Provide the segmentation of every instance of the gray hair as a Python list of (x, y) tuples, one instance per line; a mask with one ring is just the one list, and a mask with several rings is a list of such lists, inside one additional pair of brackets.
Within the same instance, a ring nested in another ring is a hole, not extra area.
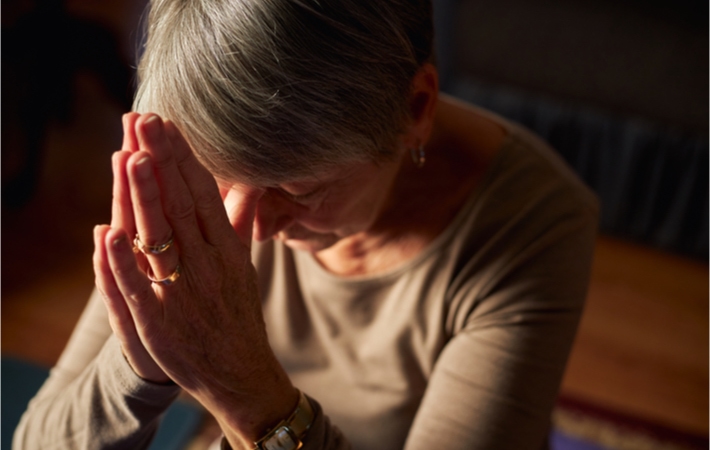
[(432, 60), (431, 0), (152, 0), (145, 49), (138, 68), (139, 86), (134, 108), (138, 112), (154, 112), (175, 122), (185, 135), (198, 156), (215, 175), (228, 179), (238, 176), (255, 183), (272, 184), (311, 175), (316, 171), (333, 165), (359, 161), (382, 161), (398, 153), (398, 138), (410, 117), (409, 97), (412, 78), (423, 63)]

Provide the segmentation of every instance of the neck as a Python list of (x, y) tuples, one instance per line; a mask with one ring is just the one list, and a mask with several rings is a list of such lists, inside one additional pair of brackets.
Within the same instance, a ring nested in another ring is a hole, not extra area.
[(414, 164), (408, 152), (401, 156), (399, 170), (382, 209), (373, 224), (366, 231), (344, 238), (331, 247), (315, 254), (316, 259), (328, 270), (341, 276), (358, 276), (379, 273), (393, 269), (414, 257), (430, 244), (453, 220), (482, 178), (505, 137), (505, 131), (498, 125), (464, 105), (453, 102), (444, 97), (438, 107), (431, 140), (426, 147), (426, 164), (420, 168)]

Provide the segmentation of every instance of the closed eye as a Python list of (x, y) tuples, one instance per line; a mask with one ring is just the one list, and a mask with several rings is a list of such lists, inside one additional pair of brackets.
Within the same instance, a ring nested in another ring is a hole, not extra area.
[(303, 194), (294, 194), (289, 192), (282, 188), (279, 189), (282, 194), (283, 194), (291, 200), (300, 203), (307, 202), (311, 200), (315, 199), (324, 191), (324, 187), (319, 187), (311, 191)]

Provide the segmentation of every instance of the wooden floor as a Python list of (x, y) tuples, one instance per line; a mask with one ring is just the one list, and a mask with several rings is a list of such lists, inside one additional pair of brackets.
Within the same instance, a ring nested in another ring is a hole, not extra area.
[[(603, 236), (598, 241), (587, 307), (562, 388), (564, 394), (681, 430), (704, 435), (708, 434), (708, 267), (705, 263), (685, 259)], [(120, 146), (120, 110), (109, 102), (99, 83), (88, 75), (80, 78), (75, 119), (68, 125), (52, 125), (47, 143), (40, 189), (32, 203), (20, 211), (2, 210), (2, 354), (17, 356), (49, 366), (56, 361), (92, 289), (93, 277), (91, 266), (91, 230), (94, 224), (108, 222), (110, 211), (110, 154)], [(19, 161), (19, 156), (7, 159), (3, 154), (3, 176)]]
[(605, 237), (598, 240), (586, 309), (562, 387), (563, 393), (603, 406), (685, 431), (705, 435), (708, 429), (708, 265)]

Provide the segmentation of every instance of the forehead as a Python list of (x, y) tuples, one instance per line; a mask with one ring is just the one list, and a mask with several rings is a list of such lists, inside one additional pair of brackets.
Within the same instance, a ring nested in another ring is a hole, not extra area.
[(302, 188), (320, 185), (326, 183), (335, 183), (341, 180), (347, 179), (353, 175), (362, 172), (368, 164), (358, 163), (351, 163), (342, 165), (332, 166), (315, 172), (310, 176), (296, 178), (284, 180), (277, 185), (281, 187)]
[(379, 170), (379, 165), (371, 162), (357, 162), (337, 165), (332, 165), (328, 167), (315, 170), (310, 174), (301, 176), (287, 177), (276, 181), (249, 180), (244, 177), (238, 176), (231, 177), (216, 176), (217, 181), (222, 185), (239, 184), (246, 184), (256, 188), (283, 188), (297, 190), (304, 190), (326, 184), (336, 184), (354, 179), (366, 178), (369, 175)]

